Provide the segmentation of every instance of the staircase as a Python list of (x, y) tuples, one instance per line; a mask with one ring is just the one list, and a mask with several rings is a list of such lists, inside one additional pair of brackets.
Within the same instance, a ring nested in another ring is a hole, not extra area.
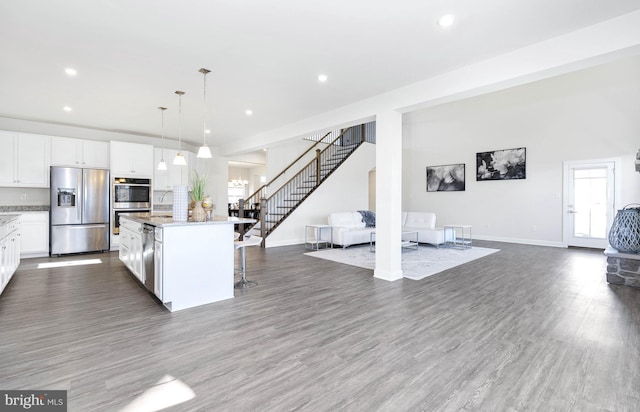
[[(244, 205), (260, 204), (260, 220), (248, 231), (265, 238), (271, 233), (314, 191), (365, 141), (372, 141), (371, 137), (367, 140), (367, 130), (375, 130), (375, 122), (352, 127), (343, 130), (339, 133), (331, 132), (323, 136), (273, 179), (261, 187), (244, 201)], [(286, 180), (288, 172), (303, 159), (308, 159), (312, 154), (315, 148), (315, 155), (310, 161), (302, 166), (299, 171)], [(337, 134), (329, 143), (325, 142)], [(249, 216), (241, 211), (241, 216)]]

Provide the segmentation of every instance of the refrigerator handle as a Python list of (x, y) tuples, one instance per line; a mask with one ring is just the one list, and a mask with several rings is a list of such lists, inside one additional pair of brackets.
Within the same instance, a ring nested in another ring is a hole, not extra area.
[(88, 225), (66, 225), (64, 226), (66, 230), (76, 230), (97, 229), (104, 229), (106, 224), (92, 224)]
[(76, 172), (77, 176), (78, 188), (78, 197), (81, 201), (80, 204), (76, 203), (76, 208), (77, 218), (79, 222), (82, 222), (82, 209), (86, 201), (85, 197), (84, 182), (83, 169), (77, 169)]

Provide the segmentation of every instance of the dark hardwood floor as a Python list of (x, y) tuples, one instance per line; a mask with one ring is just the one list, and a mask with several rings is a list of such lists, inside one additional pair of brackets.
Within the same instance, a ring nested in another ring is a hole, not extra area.
[[(451, 411), (468, 410), (501, 411), (640, 411), (640, 289), (608, 285), (605, 280), (606, 261), (602, 251), (540, 247), (477, 241), (476, 245), (499, 248), (500, 252), (419, 281), (403, 280), (390, 283), (372, 278), (372, 271), (305, 256), (303, 246), (248, 250), (248, 278), (260, 282), (253, 290), (237, 291), (234, 299), (173, 313), (166, 311), (126, 270), (115, 253), (25, 260), (0, 299), (0, 389), (67, 389), (70, 411), (118, 411), (168, 375), (183, 382), (195, 392), (195, 398), (168, 409), (178, 411), (338, 411)], [(69, 261), (89, 258), (101, 259), (101, 264), (38, 269), (38, 263)]]

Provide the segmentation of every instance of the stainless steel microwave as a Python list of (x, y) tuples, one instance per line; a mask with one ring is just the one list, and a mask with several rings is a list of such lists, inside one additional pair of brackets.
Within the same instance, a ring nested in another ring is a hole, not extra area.
[(113, 179), (112, 203), (114, 209), (149, 209), (151, 206), (151, 198), (152, 194), (151, 179), (135, 178), (116, 178)]

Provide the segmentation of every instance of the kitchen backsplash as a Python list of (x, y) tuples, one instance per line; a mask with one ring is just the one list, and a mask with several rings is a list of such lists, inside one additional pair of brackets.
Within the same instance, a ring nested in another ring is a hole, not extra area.
[(37, 206), (41, 205), (45, 206), (49, 206), (50, 202), (49, 193), (49, 188), (4, 188), (0, 188), (0, 205), (32, 205)]
[(154, 206), (159, 205), (172, 205), (173, 203), (173, 192), (171, 191), (153, 191), (153, 202)]

